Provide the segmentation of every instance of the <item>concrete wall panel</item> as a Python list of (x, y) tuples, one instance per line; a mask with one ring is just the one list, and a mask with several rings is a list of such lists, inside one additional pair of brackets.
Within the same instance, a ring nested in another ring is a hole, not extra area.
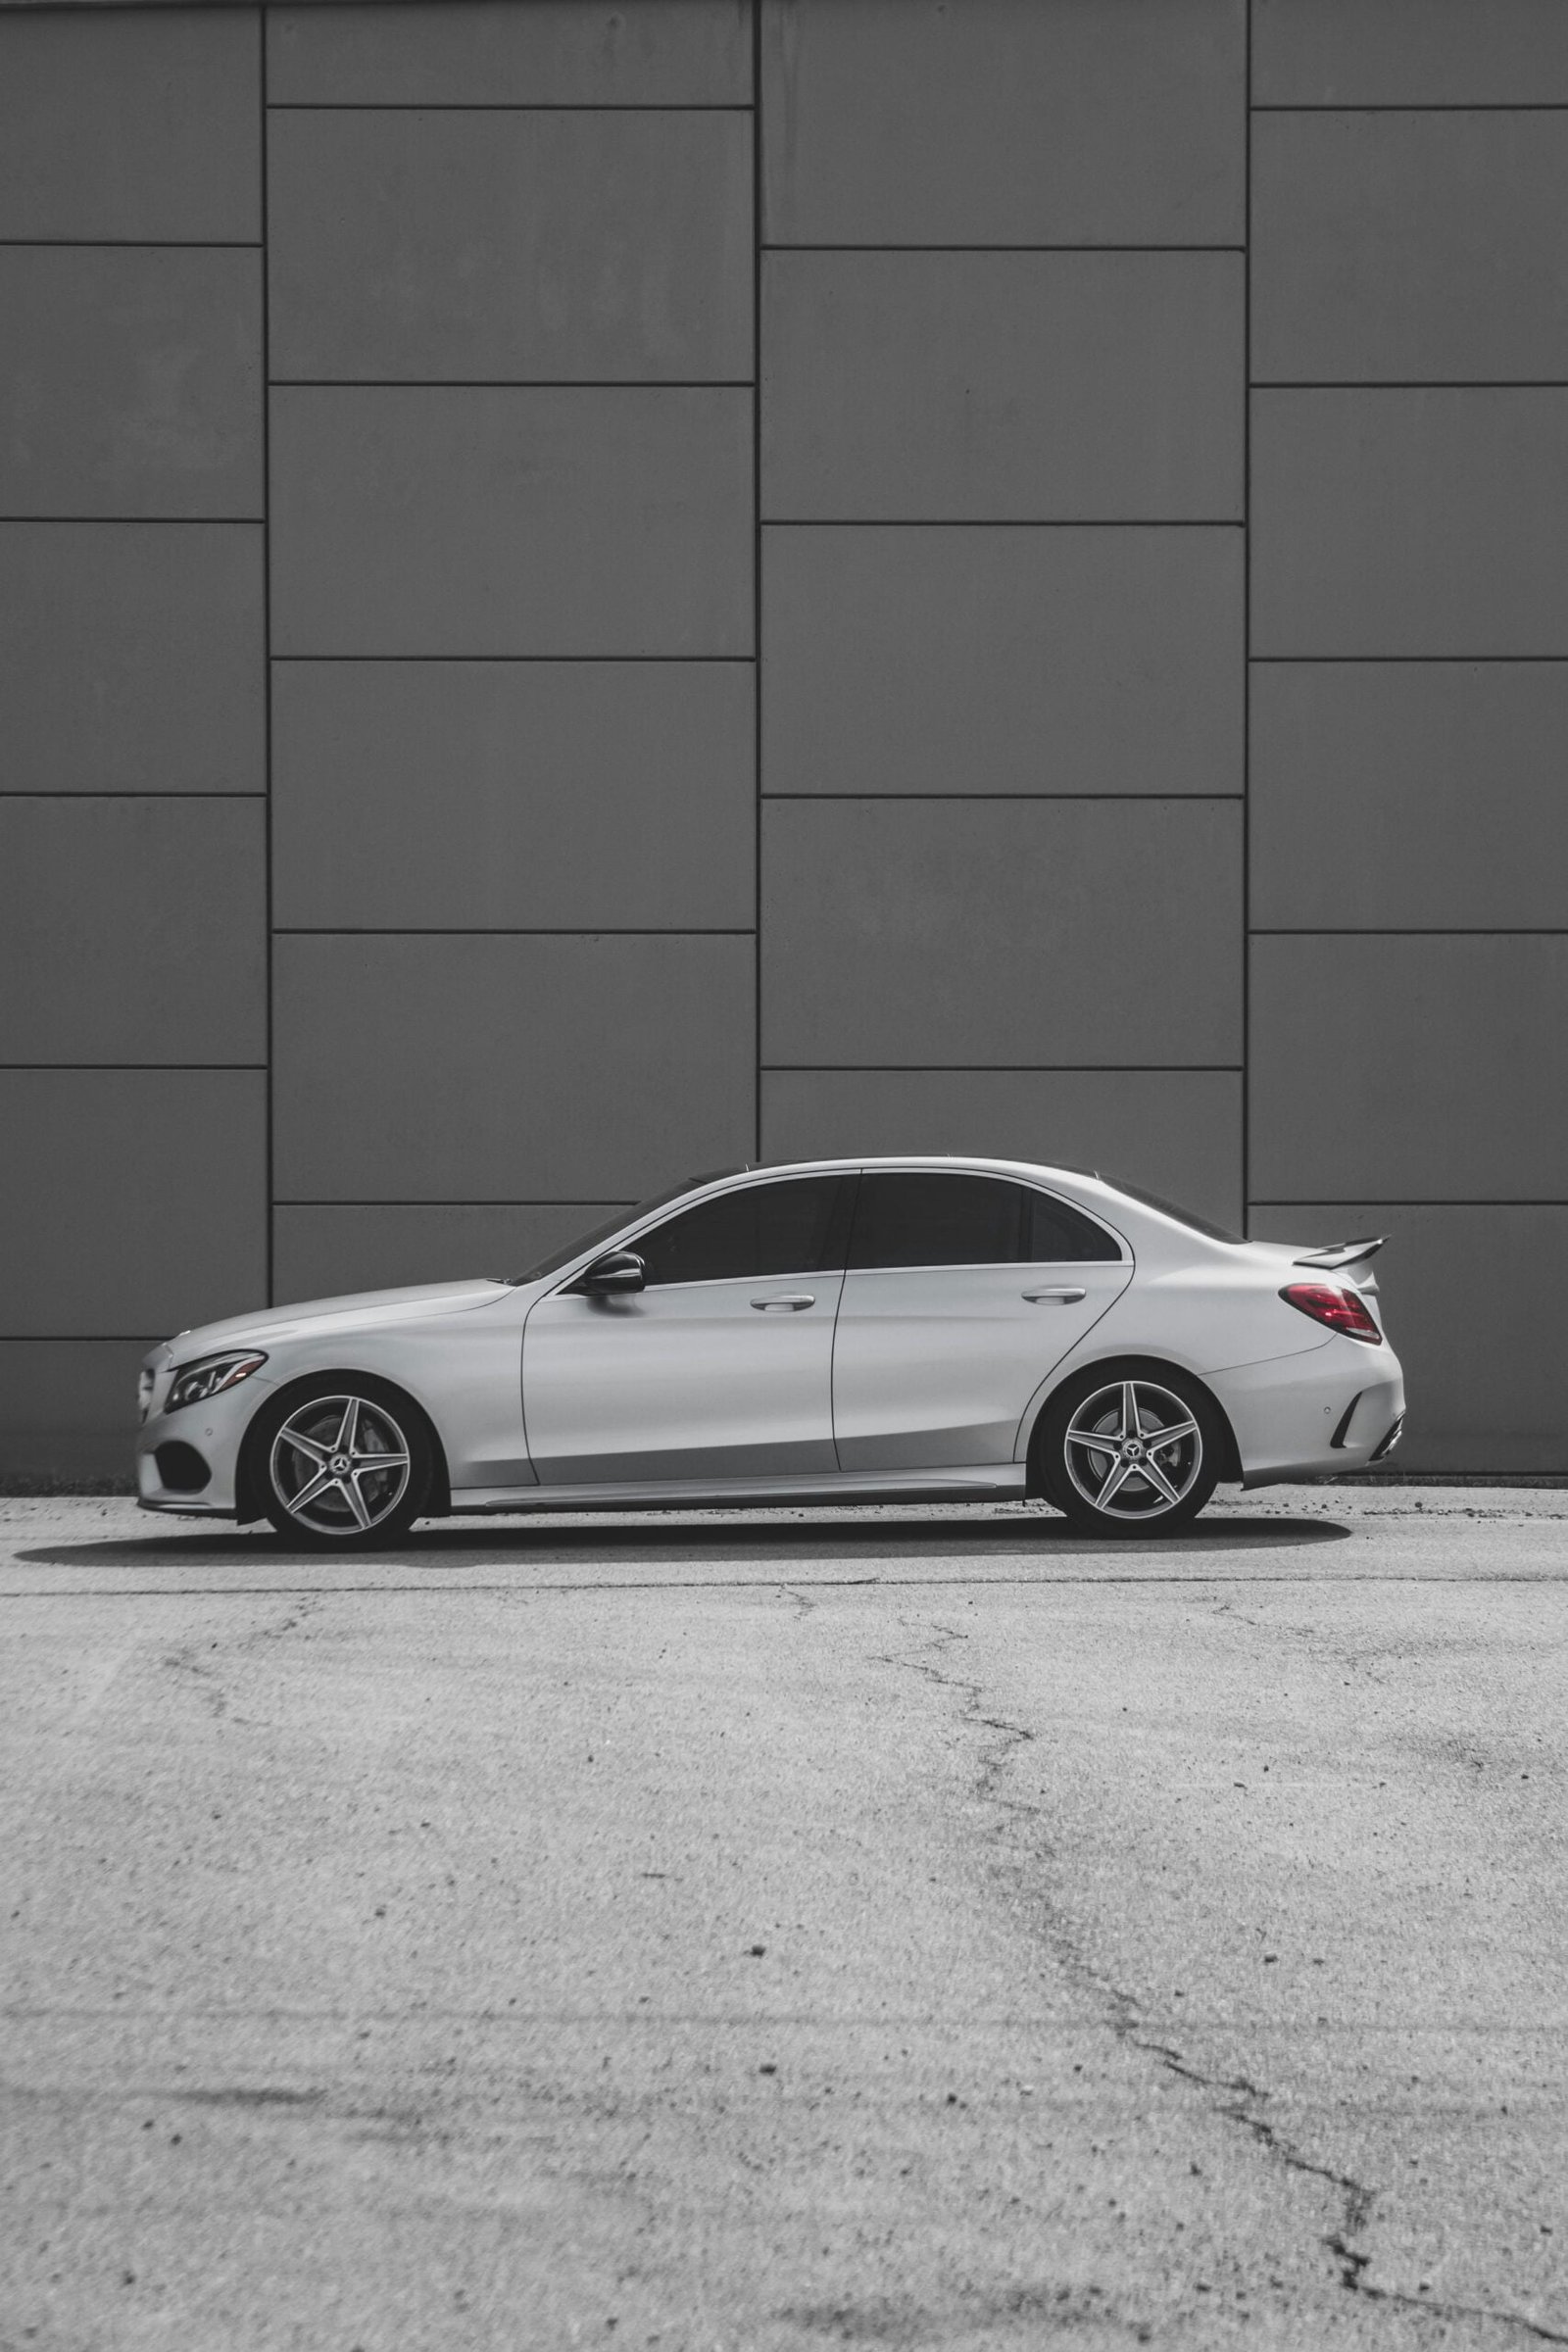
[[(159, 1336), (265, 1302), (267, 1207), (266, 1079), (260, 1071), (0, 1070), (0, 1131), (27, 1138), (27, 1150), (0, 1153), (0, 1336), (105, 1339), (150, 1331)], [(126, 1452), (133, 1425), (134, 1373), (125, 1400)]]
[(139, 1358), (165, 1333), (159, 1329), (138, 1340), (0, 1342), (0, 1492), (34, 1493), (94, 1487), (128, 1489), (133, 1478)]
[(256, 240), (260, 235), (261, 40), (257, 8), (7, 9), (0, 18), (0, 239), (87, 239), (167, 241)]
[(571, 107), (750, 105), (752, 90), (750, 0), (635, 0), (635, 6), (606, 5), (604, 0), (526, 0), (526, 6), (496, 5), (496, 0), (421, 0), (421, 4), (274, 6), (269, 10), (268, 88), (273, 104)]
[(763, 779), (769, 793), (1232, 793), (1243, 788), (1243, 535), (1233, 528), (831, 527), (777, 526), (763, 536)]
[(1568, 663), (1484, 662), (1257, 663), (1251, 681), (1250, 848), (1252, 923), (1264, 929), (1568, 929), (1568, 802), (1563, 789), (1563, 747), (1568, 741)]
[[(1405, 1472), (1504, 1474), (1560, 1473), (1563, 1460), (1561, 1397), (1568, 1392), (1568, 1206), (1422, 1206), (1360, 1201), (1348, 1206), (1285, 1206), (1256, 1210), (1251, 1228), (1261, 1239), (1326, 1241), (1382, 1233), (1390, 1239), (1377, 1263), (1380, 1298), (1391, 1340), (1406, 1374), (1407, 1423), (1394, 1466)], [(1462, 1300), (1462, 1324), (1456, 1330), (1456, 1300)]]
[(1255, 1200), (1376, 1199), (1418, 1202), (1548, 1200), (1561, 1194), (1568, 1157), (1568, 1092), (1555, 1082), (1568, 1016), (1568, 936), (1460, 936), (1266, 937), (1252, 942), (1250, 1039), (1251, 1189)]
[(284, 926), (400, 928), (747, 928), (755, 922), (754, 679), (750, 663), (278, 662), (273, 681), (273, 917)]
[[(261, 1297), (269, 1215), (278, 1289), (299, 1294), (511, 1263), (663, 1179), (765, 1152), (991, 1147), (1102, 1166), (1234, 1220), (1247, 1095), (1255, 1216), (1412, 1232), (1387, 1291), (1412, 1377), (1416, 1468), (1562, 1470), (1558, 1298), (1568, 1121), (1555, 1081), (1568, 998), (1568, 7), (1558, 0), (377, 0), (237, 7), (0, 7), (0, 1116), (26, 1152), (0, 1173), (0, 1414), (39, 1472), (124, 1468), (137, 1339)], [(1456, 1355), (1440, 1306), (1453, 1250), (1489, 1289)], [(765, 1035), (757, 1032), (758, 784), (764, 834)], [(1242, 890), (1245, 656), (1250, 638), (1250, 878)], [(752, 390), (757, 268), (765, 282), (760, 405)], [(1255, 936), (1245, 1088), (1242, 956)]]
[(1240, 244), (1244, 231), (1245, 0), (1165, 0), (1154, 10), (1136, 0), (965, 0), (963, 7), (910, 6), (907, 0), (763, 0), (761, 67), (766, 237), (773, 243), (864, 245)]
[(0, 248), (0, 314), (8, 320), (0, 387), (6, 433), (0, 433), (0, 512), (10, 515), (258, 515), (261, 511), (261, 265), (256, 254), (168, 249), (14, 245)]
[(763, 274), (762, 513), (771, 519), (953, 520), (1227, 519), (1241, 514), (1243, 263), (1232, 254), (864, 253), (768, 254)]
[(636, 1199), (696, 1169), (754, 1156), (754, 946), (737, 938), (463, 936), (428, 937), (293, 936), (275, 945), (275, 1162), (278, 1197), (298, 1200), (495, 1200)]
[(7, 748), (0, 792), (249, 793), (265, 790), (265, 633), (262, 532), (252, 524), (0, 522), (0, 724)]
[(1240, 1232), (1241, 1228), (1241, 1077), (1233, 1071), (1091, 1070), (766, 1070), (762, 1082), (762, 1155), (771, 1158), (911, 1152), (972, 1152), (1096, 1169), (1155, 1191)]
[(1568, 388), (1264, 391), (1253, 394), (1251, 576), (1253, 656), (1557, 656), (1568, 654), (1568, 536), (1560, 526), (1561, 498), (1568, 489)]
[(361, 1290), (486, 1275), (514, 1276), (547, 1253), (610, 1219), (615, 1203), (587, 1203), (280, 1206), (274, 1213), (274, 1291), (280, 1300), (302, 1300)]
[(306, 110), (271, 114), (269, 174), (271, 368), (274, 380), (628, 381), (750, 379), (753, 368), (752, 141), (749, 116), (718, 112), (444, 112)]
[(1568, 270), (1564, 266), (1564, 222), (1568, 218), (1568, 112), (1260, 114), (1253, 130), (1251, 335), (1253, 381), (1343, 382), (1561, 380), (1568, 375)]
[(0, 513), (13, 515), (250, 517), (262, 514), (261, 273), (258, 254), (235, 251), (30, 246), (0, 248), (0, 314), (8, 323), (0, 369)]
[(728, 389), (290, 388), (273, 392), (271, 443), (273, 654), (402, 655), (740, 655), (753, 650), (752, 394)]
[(1254, 101), (1261, 106), (1417, 107), (1568, 103), (1568, 17), (1559, 0), (1252, 0), (1252, 73)]
[(0, 801), (0, 1063), (245, 1063), (266, 1058), (264, 804), (256, 800), (12, 796)]
[(1188, 802), (817, 800), (769, 804), (763, 824), (763, 1062), (804, 1066), (1161, 1067), (1224, 1064), (1240, 1059), (1241, 812), (1233, 803)]

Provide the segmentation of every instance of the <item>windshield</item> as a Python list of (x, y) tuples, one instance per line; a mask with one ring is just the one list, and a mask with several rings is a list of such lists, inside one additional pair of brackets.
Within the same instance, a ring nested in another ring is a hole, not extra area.
[(1242, 1237), (1157, 1195), (1115, 1177), (1102, 1174), (1099, 1179), (1136, 1201), (1152, 1208), (1205, 1237), (1233, 1246), (1244, 1246)]
[(581, 1234), (519, 1274), (505, 1279), (511, 1287), (518, 1287), (549, 1276), (571, 1262), (574, 1258), (637, 1221), (703, 1185), (746, 1172), (748, 1162), (689, 1177), (633, 1206), (621, 1208), (610, 1220)]

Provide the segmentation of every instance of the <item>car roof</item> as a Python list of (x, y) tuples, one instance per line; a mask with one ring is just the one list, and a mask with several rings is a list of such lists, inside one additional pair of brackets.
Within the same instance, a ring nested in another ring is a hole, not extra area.
[(976, 1153), (906, 1153), (899, 1154), (861, 1154), (839, 1157), (740, 1163), (690, 1178), (690, 1189), (750, 1176), (847, 1173), (868, 1170), (946, 1169), (1064, 1177), (1105, 1184), (1098, 1170), (1054, 1162), (1039, 1162)]

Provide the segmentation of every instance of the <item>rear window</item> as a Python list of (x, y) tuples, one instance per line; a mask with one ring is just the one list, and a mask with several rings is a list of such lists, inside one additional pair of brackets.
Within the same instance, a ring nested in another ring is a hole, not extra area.
[(1244, 1238), (1157, 1195), (1115, 1177), (1102, 1174), (1101, 1180), (1133, 1200), (1154, 1209), (1192, 1230), (1215, 1241), (1234, 1246), (1244, 1246)]

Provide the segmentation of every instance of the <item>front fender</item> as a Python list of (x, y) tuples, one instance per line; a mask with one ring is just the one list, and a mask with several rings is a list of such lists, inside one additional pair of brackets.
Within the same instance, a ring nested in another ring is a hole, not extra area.
[(452, 1488), (537, 1484), (528, 1454), (522, 1415), (520, 1320), (471, 1313), (402, 1328), (372, 1326), (357, 1332), (334, 1332), (275, 1349), (270, 1367), (276, 1390), (307, 1377), (370, 1375), (405, 1393), (425, 1413), (444, 1453)]

